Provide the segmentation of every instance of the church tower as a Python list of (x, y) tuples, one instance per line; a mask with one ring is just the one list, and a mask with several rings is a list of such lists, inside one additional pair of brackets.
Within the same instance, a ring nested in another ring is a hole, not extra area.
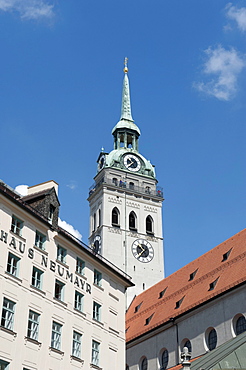
[(139, 144), (140, 130), (133, 120), (131, 112), (130, 95), (127, 62), (126, 58), (124, 72), (121, 114), (120, 120), (112, 130), (114, 141), (114, 148), (111, 152), (107, 153), (102, 149), (97, 161), (97, 172), (94, 185), (91, 187), (88, 200), (90, 205), (90, 223), (89, 242), (96, 252), (100, 254), (126, 273), (131, 276), (135, 287), (127, 289), (127, 306), (135, 296), (164, 278), (163, 242), (162, 223), (162, 211), (163, 193), (162, 188), (158, 187), (154, 167), (139, 151)]

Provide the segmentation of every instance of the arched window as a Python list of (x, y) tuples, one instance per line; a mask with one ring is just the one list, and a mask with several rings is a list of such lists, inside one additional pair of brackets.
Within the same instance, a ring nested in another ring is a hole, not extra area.
[(186, 339), (188, 340), (185, 340), (183, 345), (182, 348), (182, 352), (185, 346), (186, 348), (187, 346), (188, 351), (191, 352), (192, 352), (192, 348), (190, 340)]
[(167, 367), (169, 359), (169, 355), (167, 349), (164, 349), (164, 351), (162, 353), (160, 361), (160, 370), (165, 370)]
[(207, 346), (210, 351), (216, 348), (217, 342), (217, 334), (215, 329), (213, 328), (208, 332), (207, 339)]
[(145, 356), (141, 362), (140, 370), (147, 370), (148, 368), (148, 364), (147, 359)]
[(151, 192), (151, 188), (148, 186), (145, 187), (145, 192), (146, 194), (150, 194)]
[(119, 211), (117, 207), (115, 207), (114, 209), (113, 207), (112, 214), (112, 226), (119, 226)]
[(134, 189), (134, 183), (133, 182), (129, 182), (129, 189)]
[(99, 209), (98, 212), (98, 227), (102, 226), (101, 225), (101, 209)]
[(93, 231), (97, 230), (96, 229), (96, 213), (94, 213), (93, 218)]
[(136, 225), (136, 215), (132, 210), (129, 215), (129, 229), (135, 231), (137, 230)]
[(236, 323), (235, 332), (236, 330), (236, 335), (238, 335), (246, 331), (246, 320), (244, 316), (240, 316), (237, 320)]
[(149, 234), (154, 234), (153, 229), (153, 220), (151, 216), (149, 214), (146, 218), (146, 233)]

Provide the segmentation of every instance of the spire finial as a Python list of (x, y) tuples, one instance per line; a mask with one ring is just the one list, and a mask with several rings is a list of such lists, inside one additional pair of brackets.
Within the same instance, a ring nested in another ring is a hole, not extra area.
[(133, 119), (131, 113), (130, 94), (129, 84), (128, 75), (127, 76), (128, 69), (127, 64), (128, 58), (126, 57), (124, 61), (124, 66), (125, 64), (124, 71), (125, 72), (123, 84), (122, 99), (121, 120), (122, 119), (128, 120), (133, 122)]
[(128, 59), (129, 58), (125, 57), (124, 62), (124, 66), (125, 66), (123, 71), (126, 73), (128, 72), (128, 66), (127, 65)]

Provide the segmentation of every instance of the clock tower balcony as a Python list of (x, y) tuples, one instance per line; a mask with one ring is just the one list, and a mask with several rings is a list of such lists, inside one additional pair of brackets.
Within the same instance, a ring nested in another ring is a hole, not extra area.
[(120, 192), (124, 192), (137, 195), (155, 199), (155, 200), (162, 201), (164, 200), (163, 193), (163, 188), (159, 186), (139, 186), (135, 184), (132, 182), (123, 181), (106, 177), (106, 176), (102, 177), (99, 181), (94, 183), (89, 189), (89, 194), (88, 201), (92, 198), (94, 194), (98, 193), (99, 189), (103, 188), (101, 187), (106, 187), (112, 190), (114, 190)]

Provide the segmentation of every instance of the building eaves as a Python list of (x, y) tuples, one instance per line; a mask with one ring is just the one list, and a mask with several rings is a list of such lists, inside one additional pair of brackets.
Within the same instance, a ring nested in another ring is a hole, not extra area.
[[(245, 283), (246, 279), (245, 263), (246, 259), (246, 228), (239, 233), (211, 250), (197, 259), (142, 293), (134, 299), (126, 314), (126, 326), (129, 328), (126, 335), (128, 344), (139, 337), (147, 335), (163, 325), (170, 324), (171, 319), (174, 320), (221, 296)], [(144, 325), (146, 317), (155, 311), (155, 314), (148, 328)], [(223, 262), (223, 255), (231, 248), (231, 252), (227, 260)], [(190, 274), (197, 270), (193, 280), (190, 280)], [(142, 302), (141, 306), (137, 313), (133, 310)], [(160, 299), (160, 292), (165, 291), (165, 293)], [(212, 283), (214, 289), (210, 289)], [(179, 304), (177, 308), (177, 301)]]

